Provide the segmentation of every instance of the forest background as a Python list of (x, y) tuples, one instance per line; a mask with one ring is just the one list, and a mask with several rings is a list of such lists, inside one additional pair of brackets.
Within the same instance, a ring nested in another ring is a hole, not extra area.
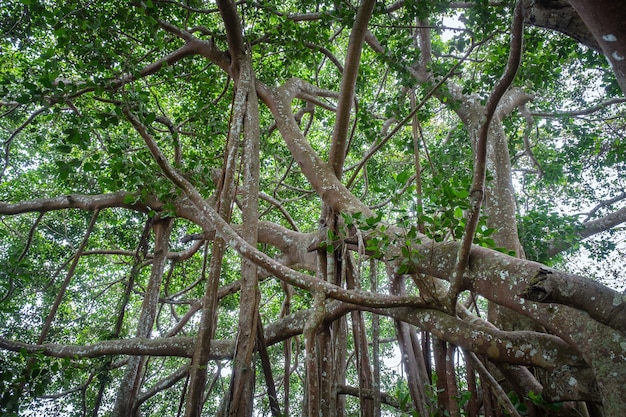
[[(0, 409), (4, 415), (135, 416), (143, 415), (322, 416), (624, 416), (626, 379), (625, 176), (626, 7), (618, 1), (559, 0), (479, 1), (201, 1), (197, 0), (93, 1), (5, 0), (0, 6), (0, 141)], [(384, 359), (401, 352), (400, 371)], [(461, 25), (447, 28), (449, 18)]]

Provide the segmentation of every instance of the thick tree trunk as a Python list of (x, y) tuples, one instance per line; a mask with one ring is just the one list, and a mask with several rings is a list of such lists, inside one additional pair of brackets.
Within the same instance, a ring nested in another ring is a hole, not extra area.
[[(218, 236), (214, 240), (211, 259), (203, 301), (202, 315), (190, 372), (190, 377), (186, 400), (185, 417), (197, 417), (202, 413), (205, 384), (206, 386), (208, 356), (211, 342), (214, 336), (217, 323), (218, 291), (221, 273), (222, 263), (227, 244), (222, 237)], [(222, 220), (229, 224), (231, 215), (231, 209), (235, 196), (236, 174), (240, 136), (241, 136), (248, 103), (247, 99), (251, 82), (252, 72), (248, 61), (243, 61), (248, 66), (241, 72), (234, 100), (230, 127), (224, 160), (223, 176), (220, 181), (217, 213)], [(228, 2), (219, 3), (223, 5)]]
[(626, 20), (626, 3), (618, 0), (569, 0), (570, 3), (578, 13), (589, 29), (600, 46), (603, 52), (609, 61), (622, 91), (626, 96), (626, 26), (624, 23)]
[[(257, 268), (255, 264), (244, 258), (241, 267), (241, 300), (246, 300), (240, 306), (236, 347), (233, 360), (229, 403), (227, 407), (229, 416), (238, 417), (251, 416), (253, 412), (255, 369), (253, 357), (257, 332), (259, 315), (258, 308), (260, 297), (257, 280)], [(246, 115), (244, 120), (243, 169), (243, 189), (244, 195), (241, 199), (243, 227), (242, 235), (250, 245), (257, 245), (258, 232), (259, 154), (260, 142), (258, 104), (249, 57), (245, 57), (246, 61), (242, 62), (241, 71), (249, 73), (250, 84), (246, 104)]]

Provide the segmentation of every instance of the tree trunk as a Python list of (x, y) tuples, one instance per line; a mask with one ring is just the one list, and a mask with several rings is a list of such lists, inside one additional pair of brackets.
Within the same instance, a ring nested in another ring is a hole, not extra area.
[[(149, 282), (145, 292), (136, 333), (136, 337), (149, 338), (155, 321), (164, 269), (167, 262), (167, 255), (169, 247), (169, 242), (173, 219), (167, 218), (153, 224), (155, 239), (155, 250)], [(137, 401), (148, 358), (144, 356), (131, 356), (128, 361), (122, 381), (118, 391), (112, 415), (116, 417), (132, 417), (138, 414)]]

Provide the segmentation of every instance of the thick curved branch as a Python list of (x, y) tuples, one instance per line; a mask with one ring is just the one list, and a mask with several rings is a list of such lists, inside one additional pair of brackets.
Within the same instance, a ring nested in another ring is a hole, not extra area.
[(469, 263), (470, 252), (480, 215), (480, 211), (484, 196), (484, 188), (486, 173), (487, 142), (491, 121), (496, 112), (499, 103), (514, 79), (521, 61), (523, 41), (523, 16), (522, 1), (518, 0), (513, 13), (513, 21), (511, 29), (510, 48), (507, 65), (504, 73), (494, 88), (486, 104), (484, 120), (480, 128), (474, 154), (474, 175), (470, 193), (470, 207), (462, 240), (457, 257), (457, 266), (451, 280), (448, 295), (448, 303), (447, 308), (451, 311), (455, 311), (456, 302), (462, 286), (462, 277)]
[[(586, 278), (550, 269), (539, 263), (509, 256), (499, 252), (473, 245), (471, 252), (469, 267), (463, 278), (461, 289), (473, 291), (498, 304), (509, 308), (535, 320), (574, 346), (580, 347), (579, 337), (592, 329), (588, 319), (582, 318), (589, 316), (596, 321), (619, 332), (626, 322), (626, 297), (614, 290), (598, 284), (590, 287)], [(415, 271), (448, 281), (455, 268), (456, 252), (460, 246), (459, 242), (444, 242), (418, 245), (415, 249), (423, 256), (424, 261), (415, 266)], [(567, 308), (556, 309), (554, 303), (549, 307), (520, 300), (517, 296), (523, 293), (546, 273), (553, 274), (563, 280), (570, 295), (567, 301)], [(391, 257), (400, 255), (400, 248), (393, 248), (386, 256)]]
[[(279, 263), (247, 242), (237, 233), (199, 193), (192, 184), (171, 166), (146, 128), (128, 109), (124, 108), (123, 113), (144, 140), (157, 163), (169, 179), (184, 192), (199, 211), (201, 226), (208, 229), (215, 229), (216, 233), (230, 246), (242, 255), (261, 267), (272, 273), (278, 278), (292, 285), (314, 292), (323, 292), (327, 297), (352, 303), (380, 307), (403, 306), (411, 305), (417, 307), (425, 304), (415, 297), (400, 297), (378, 294), (373, 294), (359, 290), (347, 290), (327, 282), (291, 269)], [(322, 164), (328, 170), (328, 174), (322, 178), (335, 184), (341, 184), (327, 164)], [(350, 201), (357, 200), (342, 186), (345, 191), (344, 198)], [(364, 207), (359, 201), (358, 206)], [(333, 192), (340, 191), (334, 188)]]
[(484, 326), (462, 320), (437, 310), (427, 309), (418, 310), (410, 308), (396, 308), (392, 309), (372, 309), (372, 311), (412, 324), (432, 334), (441, 339), (481, 355), (488, 357), (491, 361), (519, 365), (537, 366), (543, 368), (552, 368), (563, 362), (573, 366), (584, 366), (584, 362), (581, 356), (576, 353), (561, 339), (552, 335), (528, 331), (503, 331), (496, 328)]
[(535, 26), (557, 31), (576, 40), (582, 44), (599, 52), (601, 51), (600, 46), (581, 18), (567, 0), (524, 0), (525, 17), (524, 22), (529, 25)]
[[(367, 310), (403, 321), (433, 332), (442, 339), (487, 357), (494, 362), (509, 363), (552, 369), (564, 364), (574, 367), (584, 366), (584, 360), (559, 338), (548, 334), (526, 331), (504, 331), (463, 321), (436, 310), (418, 310), (401, 307), (402, 308), (371, 309)], [(122, 340), (108, 340), (85, 346), (54, 344), (44, 344), (36, 345), (13, 341), (0, 337), (0, 348), (11, 351), (18, 352), (23, 349), (30, 353), (41, 353), (48, 356), (66, 358), (91, 358), (109, 355), (140, 355), (192, 357), (195, 340), (193, 337), (145, 338), (134, 338)], [(273, 345), (289, 338), (303, 333), (307, 321), (311, 314), (311, 309), (298, 311), (269, 324), (264, 329), (267, 347)], [(351, 311), (363, 309), (358, 306), (337, 301), (325, 304), (323, 316), (323, 320), (328, 323), (332, 322)], [(231, 359), (234, 349), (235, 339), (212, 340), (209, 355), (210, 359)]]
[(8, 203), (0, 202), (0, 214), (5, 215), (15, 215), (33, 212), (46, 212), (56, 210), (75, 208), (86, 210), (91, 210), (115, 207), (122, 207), (146, 213), (151, 209), (158, 211), (162, 210), (163, 204), (155, 199), (151, 199), (146, 203), (134, 202), (136, 203), (127, 203), (126, 199), (130, 197), (135, 201), (135, 194), (126, 192), (117, 192), (109, 194), (92, 195), (78, 194), (73, 194), (57, 197), (37, 199), (28, 201), (23, 201), (16, 203)]
[(604, 286), (596, 281), (579, 277), (565, 276), (546, 269), (540, 269), (536, 276), (532, 279), (528, 285), (519, 295), (526, 299), (543, 303), (556, 303), (570, 306), (588, 312), (591, 317), (617, 330), (626, 332), (626, 305), (623, 294), (614, 293), (612, 298), (606, 297), (598, 299), (598, 295), (603, 293)]
[(350, 114), (354, 97), (354, 92), (360, 64), (361, 52), (367, 31), (367, 26), (372, 14), (376, 1), (374, 0), (364, 0), (358, 10), (355, 22), (350, 35), (344, 70), (342, 74), (340, 94), (329, 154), (329, 162), (338, 178), (342, 175), (344, 161), (347, 148), (347, 141), (350, 122)]
[(587, 26), (608, 60), (616, 77), (623, 94), (626, 94), (626, 26), (623, 24), (626, 19), (626, 8), (623, 2), (611, 0), (568, 0)]
[(243, 30), (239, 16), (237, 12), (235, 3), (231, 0), (217, 0), (217, 5), (220, 11), (225, 26), (228, 45), (231, 59), (230, 72), (231, 77), (235, 80), (239, 80), (239, 73), (242, 59), (245, 53), (245, 49), (243, 35)]

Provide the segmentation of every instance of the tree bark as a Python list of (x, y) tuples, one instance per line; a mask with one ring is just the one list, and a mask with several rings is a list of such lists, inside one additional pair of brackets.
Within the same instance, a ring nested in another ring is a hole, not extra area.
[[(257, 266), (247, 259), (243, 258), (241, 269), (242, 283), (240, 291), (241, 300), (246, 300), (240, 304), (240, 308), (236, 346), (233, 361), (233, 366), (230, 390), (230, 398), (228, 402), (229, 415), (235, 417), (251, 416), (253, 411), (255, 368), (253, 360), (257, 330), (259, 316), (258, 307), (260, 296), (257, 280)], [(242, 199), (243, 236), (250, 245), (257, 245), (258, 235), (259, 153), (259, 128), (258, 105), (251, 66), (248, 57), (242, 60), (241, 71), (249, 81), (249, 86), (240, 82), (240, 88), (246, 88), (248, 92), (246, 103), (246, 112), (244, 122), (243, 169), (243, 189), (245, 193)]]
[(600, 46), (604, 54), (608, 59), (615, 74), (622, 93), (626, 95), (626, 27), (624, 23), (626, 20), (626, 4), (620, 1), (606, 0), (568, 0), (585, 23)]
[[(136, 338), (149, 338), (155, 321), (164, 269), (166, 263), (170, 236), (173, 220), (169, 218), (157, 222), (153, 224), (155, 239), (155, 251), (150, 278), (145, 292), (136, 332)], [(134, 356), (129, 359), (116, 399), (112, 415), (116, 417), (129, 417), (137, 415), (138, 397), (148, 357), (144, 356)]]

